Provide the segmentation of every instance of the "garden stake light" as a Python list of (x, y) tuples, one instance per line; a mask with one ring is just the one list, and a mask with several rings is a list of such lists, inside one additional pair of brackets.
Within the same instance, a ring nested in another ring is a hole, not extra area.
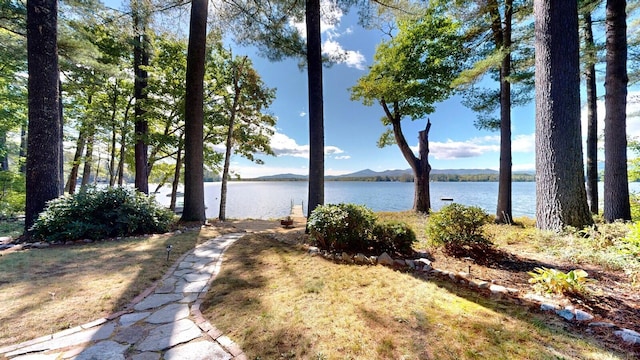
[(166, 246), (167, 256), (166, 262), (167, 261), (169, 260), (170, 253), (173, 247), (170, 243), (169, 245)]

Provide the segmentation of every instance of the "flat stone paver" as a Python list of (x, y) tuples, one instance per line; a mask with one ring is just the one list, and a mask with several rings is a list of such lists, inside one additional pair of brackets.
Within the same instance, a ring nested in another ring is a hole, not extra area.
[(233, 233), (220, 236), (203, 243), (179, 260), (155, 286), (144, 291), (137, 302), (129, 305), (133, 307), (132, 312), (112, 315), (111, 320), (101, 319), (47, 336), (3, 348), (4, 353), (0, 351), (0, 358), (6, 357), (13, 360), (54, 360), (62, 359), (85, 360), (175, 360), (179, 359), (192, 360), (213, 360), (244, 359), (244, 354), (228, 337), (224, 336), (203, 318), (199, 309), (199, 305), (211, 283), (220, 270), (224, 250), (235, 241), (246, 233)]
[(193, 342), (188, 344), (177, 346), (167, 351), (164, 356), (164, 360), (227, 360), (232, 358), (230, 354), (225, 351), (220, 345), (211, 342), (201, 341), (199, 342)]

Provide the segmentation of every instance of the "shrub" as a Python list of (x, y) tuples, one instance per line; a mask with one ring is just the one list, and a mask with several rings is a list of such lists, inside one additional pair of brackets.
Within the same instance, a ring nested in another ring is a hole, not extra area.
[(579, 269), (572, 270), (565, 274), (564, 272), (556, 269), (543, 268), (535, 268), (533, 272), (528, 273), (531, 277), (528, 282), (534, 284), (534, 288), (539, 291), (565, 295), (585, 295), (587, 292), (586, 284), (594, 280), (589, 279), (586, 271)]
[(173, 220), (173, 213), (157, 204), (154, 199), (132, 189), (121, 187), (101, 189), (90, 187), (83, 189), (77, 194), (60, 197), (49, 202), (45, 211), (41, 213), (31, 229), (34, 237), (50, 241), (72, 240), (85, 238), (94, 239), (150, 233), (167, 232)]
[(431, 244), (438, 246), (444, 246), (446, 251), (452, 254), (461, 254), (470, 249), (481, 248), (492, 244), (484, 237), (482, 228), (488, 221), (489, 217), (481, 208), (473, 206), (467, 206), (454, 203), (443, 207), (440, 211), (432, 213), (429, 217), (426, 228), (426, 233)]
[(373, 240), (372, 245), (374, 250), (379, 253), (383, 252), (396, 253), (404, 255), (408, 255), (413, 251), (412, 246), (416, 241), (416, 235), (409, 225), (402, 222), (390, 221), (388, 222), (375, 223), (373, 230)]
[(25, 208), (26, 191), (25, 188), (25, 179), (23, 174), (10, 171), (0, 171), (0, 219), (13, 217), (18, 213), (23, 213)]
[(375, 214), (369, 208), (360, 205), (339, 203), (341, 204), (330, 204), (318, 206), (309, 216), (307, 224), (310, 236), (317, 242), (320, 247), (327, 249), (357, 251), (364, 249), (369, 238), (375, 221)]

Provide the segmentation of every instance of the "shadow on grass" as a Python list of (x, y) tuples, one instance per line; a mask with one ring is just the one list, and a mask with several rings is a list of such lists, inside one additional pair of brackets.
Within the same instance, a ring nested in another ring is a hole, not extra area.
[[(234, 245), (223, 266), (222, 272), (214, 283), (203, 306), (203, 313), (213, 324), (218, 325), (245, 349), (245, 345), (253, 351), (246, 354), (270, 358), (275, 357), (308, 358), (321, 356), (315, 346), (323, 324), (306, 325), (305, 312), (322, 311), (315, 308), (305, 308), (307, 298), (324, 296), (326, 292), (336, 292), (337, 299), (328, 300), (336, 310), (323, 315), (330, 328), (336, 323), (344, 322), (352, 337), (366, 336), (373, 337), (374, 348), (367, 353), (370, 358), (396, 358), (402, 355), (401, 349), (410, 348), (420, 359), (443, 358), (485, 358), (497, 355), (509, 358), (515, 353), (520, 354), (516, 358), (592, 358), (599, 352), (622, 358), (634, 358), (635, 354), (581, 334), (580, 330), (549, 315), (540, 312), (535, 304), (520, 300), (494, 298), (438, 278), (424, 277), (377, 267), (336, 264), (320, 257), (310, 260), (305, 251), (293, 246), (279, 243), (263, 236), (245, 237)], [(420, 283), (431, 284), (425, 289), (438, 289), (453, 296), (452, 300), (438, 292), (411, 293)], [(363, 353), (364, 349), (352, 350), (359, 345), (354, 340), (341, 349), (345, 357)], [(346, 301), (353, 303), (354, 318), (339, 313), (336, 309), (348, 305)], [(510, 269), (541, 267), (540, 262), (525, 260)], [(328, 271), (341, 272), (345, 278), (341, 281), (333, 282), (326, 278)], [(336, 344), (323, 345), (340, 348), (339, 334), (334, 334)], [(422, 307), (415, 307), (408, 298), (421, 300)], [(478, 341), (491, 348), (484, 353), (477, 345)], [(396, 310), (403, 307), (411, 309), (399, 316)], [(348, 276), (359, 272), (364, 273), (354, 281)], [(366, 326), (359, 328), (349, 321), (363, 322)], [(278, 266), (280, 272), (270, 273), (271, 268)], [(444, 342), (446, 346), (434, 346), (439, 342)], [(464, 305), (466, 301), (477, 306)], [(397, 286), (407, 286), (396, 291)], [(283, 318), (274, 320), (275, 315)], [(511, 257), (512, 262), (520, 261)], [(282, 301), (278, 303), (280, 292)], [(530, 345), (532, 350), (524, 349)]]

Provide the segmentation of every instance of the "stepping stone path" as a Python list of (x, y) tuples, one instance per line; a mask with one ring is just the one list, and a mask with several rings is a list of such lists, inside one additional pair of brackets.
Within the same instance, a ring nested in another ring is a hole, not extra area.
[(213, 280), (220, 270), (223, 252), (234, 242), (246, 234), (240, 233), (233, 233), (220, 236), (203, 243), (177, 261), (160, 282), (138, 296), (130, 305), (130, 309), (87, 324), (19, 344), (0, 348), (0, 357), (4, 356), (13, 360), (47, 360), (52, 359), (97, 360), (176, 360), (180, 359), (199, 360), (215, 360), (246, 359), (245, 355), (235, 343), (204, 319), (200, 311), (200, 306)]

